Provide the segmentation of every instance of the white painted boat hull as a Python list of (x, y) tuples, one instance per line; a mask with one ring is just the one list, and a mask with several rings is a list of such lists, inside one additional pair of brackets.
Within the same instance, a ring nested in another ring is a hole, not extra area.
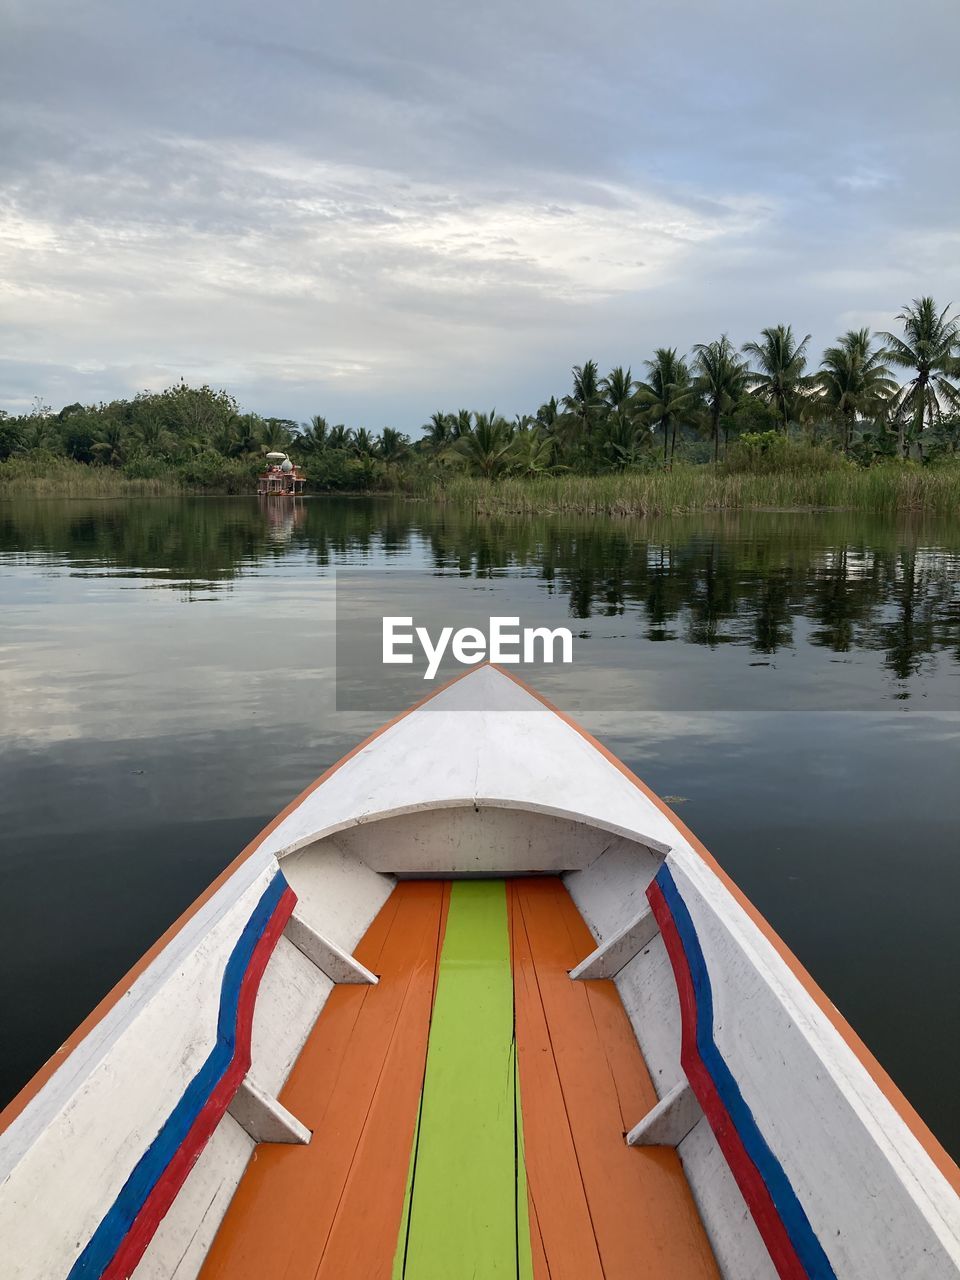
[[(940, 1280), (960, 1276), (960, 1174), (899, 1093), (774, 932), (672, 813), (600, 745), (511, 676), (490, 666), (479, 669), (389, 725), (331, 769), (278, 817), (131, 972), (0, 1118), (0, 1228), (6, 1276), (17, 1279), (121, 1274), (184, 1279), (197, 1275), (257, 1142), (306, 1142), (311, 1136), (276, 1100), (334, 985), (376, 981), (351, 953), (401, 877), (560, 875), (598, 943), (570, 980), (614, 979), (661, 1100), (654, 1113), (635, 1117), (629, 1140), (676, 1146), (722, 1275), (731, 1278), (808, 1275), (870, 1280)], [(193, 1151), (189, 1135), (204, 1116), (210, 1131)], [(151, 1189), (145, 1199), (128, 1194), (140, 1171)]]

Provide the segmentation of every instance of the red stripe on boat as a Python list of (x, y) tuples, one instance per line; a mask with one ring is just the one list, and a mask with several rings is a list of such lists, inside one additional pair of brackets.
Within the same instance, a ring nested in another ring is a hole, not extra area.
[(295, 891), (287, 886), (255, 947), (242, 981), (239, 997), (234, 1055), (225, 1073), (195, 1120), (189, 1132), (145, 1202), (107, 1268), (103, 1271), (101, 1280), (128, 1280), (142, 1257), (160, 1222), (169, 1209), (209, 1139), (228, 1107), (250, 1067), (253, 1015), (260, 982), (267, 964), (297, 901)]
[(764, 1180), (748, 1153), (707, 1068), (700, 1056), (697, 1040), (697, 1008), (696, 995), (684, 948), (669, 907), (656, 880), (647, 888), (647, 896), (658, 923), (675, 976), (681, 1011), (681, 1064), (738, 1185), (781, 1280), (808, 1280), (808, 1274), (796, 1252)]

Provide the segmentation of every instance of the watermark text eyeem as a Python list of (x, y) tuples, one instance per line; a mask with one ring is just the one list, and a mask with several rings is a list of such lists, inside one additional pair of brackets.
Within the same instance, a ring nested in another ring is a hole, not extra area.
[(413, 664), (415, 647), (419, 646), (427, 662), (424, 680), (433, 680), (448, 650), (455, 661), (467, 666), (486, 660), (503, 664), (533, 663), (537, 662), (570, 664), (573, 660), (573, 638), (569, 628), (521, 627), (519, 617), (490, 616), (487, 633), (476, 627), (465, 627), (455, 630), (450, 626), (441, 627), (435, 640), (426, 627), (414, 626), (413, 617), (383, 616), (382, 621), (382, 660), (384, 664)]

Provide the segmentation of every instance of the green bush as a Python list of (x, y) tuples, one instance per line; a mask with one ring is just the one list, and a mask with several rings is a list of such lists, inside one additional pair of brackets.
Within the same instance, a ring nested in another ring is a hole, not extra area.
[(0, 497), (83, 497), (98, 498), (132, 496), (157, 496), (178, 492), (182, 487), (178, 477), (168, 469), (155, 478), (140, 478), (128, 475), (113, 467), (86, 464), (47, 453), (38, 452), (30, 455), (16, 455), (0, 463)]
[(800, 472), (814, 474), (851, 468), (852, 464), (830, 447), (796, 440), (774, 429), (760, 432), (747, 432), (729, 447), (724, 463), (724, 470), (729, 474), (764, 474)]
[(262, 465), (258, 460), (250, 458), (226, 458), (214, 453), (205, 453), (180, 464), (175, 470), (185, 487), (207, 491), (228, 494), (249, 494), (255, 491), (256, 476)]
[[(363, 492), (382, 487), (388, 478), (386, 468), (382, 461), (367, 455), (356, 457), (340, 449), (328, 449), (307, 459), (301, 468), (307, 480), (307, 489), (324, 491)], [(391, 472), (391, 488), (395, 487), (396, 467)]]
[(130, 459), (121, 467), (122, 474), (129, 478), (151, 480), (169, 478), (171, 470), (170, 464), (164, 459), (141, 452)]

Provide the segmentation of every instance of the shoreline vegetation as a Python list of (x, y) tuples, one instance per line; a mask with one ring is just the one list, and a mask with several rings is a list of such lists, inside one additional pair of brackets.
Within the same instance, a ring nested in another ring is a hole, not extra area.
[(670, 472), (608, 476), (561, 476), (536, 479), (508, 478), (495, 482), (464, 477), (417, 495), (485, 515), (567, 514), (639, 517), (741, 510), (800, 511), (857, 510), (874, 514), (925, 513), (935, 515), (960, 514), (960, 466), (940, 466), (921, 469), (894, 463), (864, 471), (852, 469), (819, 472), (718, 473), (704, 467), (680, 466)]
[(640, 516), (712, 510), (849, 508), (875, 512), (960, 513), (960, 317), (925, 296), (905, 306), (898, 315), (902, 334), (849, 330), (824, 352), (817, 370), (808, 369), (809, 335), (798, 339), (790, 325), (772, 326), (738, 350), (725, 335), (682, 356), (673, 348), (659, 348), (643, 365), (643, 378), (620, 366), (602, 377), (595, 360), (573, 367), (571, 391), (509, 421), (495, 411), (435, 412), (415, 440), (388, 426), (378, 434), (313, 417), (308, 424), (243, 412), (229, 392), (184, 384), (99, 405), (68, 404), (57, 412), (37, 399), (29, 414), (0, 413), (0, 496), (105, 498), (203, 493), (252, 494), (268, 451), (291, 452), (313, 493), (389, 494), (455, 504), (480, 514), (557, 512)]
[[(453, 506), (480, 515), (565, 514), (640, 517), (715, 511), (752, 510), (804, 511), (855, 510), (877, 514), (925, 513), (936, 515), (960, 515), (960, 460), (922, 466), (912, 462), (889, 462), (862, 469), (849, 464), (815, 471), (789, 468), (750, 472), (718, 470), (701, 464), (679, 463), (672, 470), (592, 475), (505, 476), (497, 479), (463, 475), (388, 486), (318, 490), (313, 496), (332, 493), (345, 497), (397, 497)], [(97, 499), (209, 495), (250, 495), (254, 489), (190, 485), (175, 470), (147, 479), (128, 476), (121, 471), (63, 460), (41, 464), (17, 461), (0, 464), (0, 501), (16, 498), (74, 498)]]

